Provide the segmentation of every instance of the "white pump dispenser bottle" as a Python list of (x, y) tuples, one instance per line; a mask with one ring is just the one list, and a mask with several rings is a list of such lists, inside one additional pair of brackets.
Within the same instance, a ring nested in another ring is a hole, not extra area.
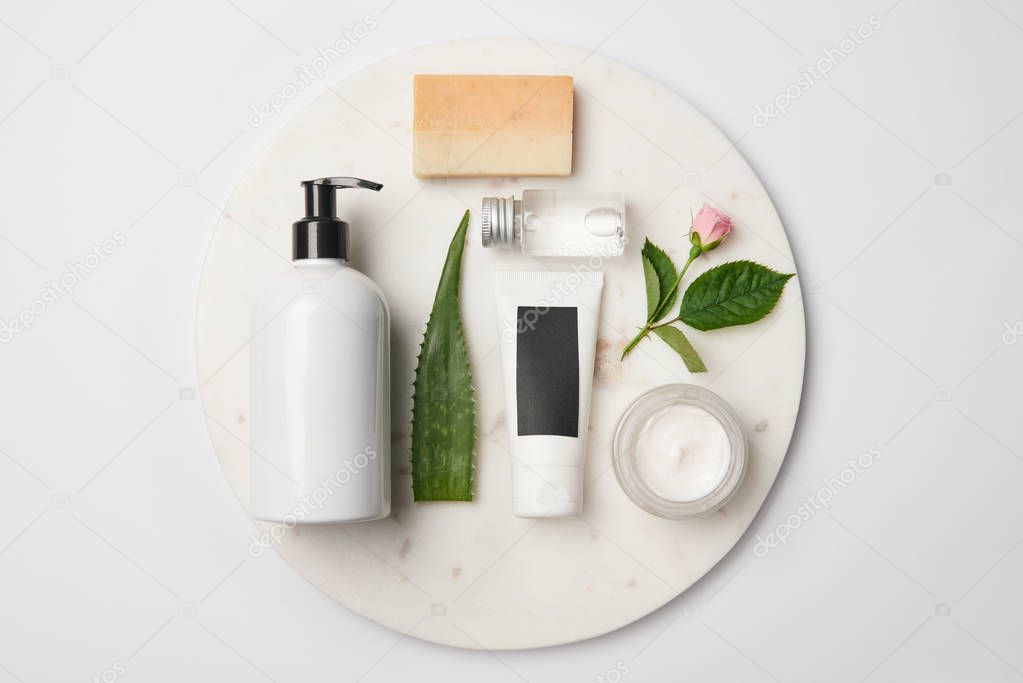
[(334, 523), (376, 520), (390, 515), (390, 447), (389, 310), (382, 291), (370, 278), (348, 266), (348, 224), (338, 218), (336, 189), (357, 187), (379, 191), (381, 184), (354, 178), (325, 178), (303, 182), (307, 216), (293, 225), (293, 267), (278, 276), (252, 306), (250, 509), (256, 519), (286, 523)]

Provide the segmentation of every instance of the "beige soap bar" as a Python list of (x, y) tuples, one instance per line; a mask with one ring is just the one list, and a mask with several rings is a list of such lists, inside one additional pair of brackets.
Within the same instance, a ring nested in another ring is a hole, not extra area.
[(419, 177), (489, 176), (567, 176), (572, 172), (573, 78), (566, 76), (460, 75), (416, 75), (414, 82), (414, 150), (413, 173)]

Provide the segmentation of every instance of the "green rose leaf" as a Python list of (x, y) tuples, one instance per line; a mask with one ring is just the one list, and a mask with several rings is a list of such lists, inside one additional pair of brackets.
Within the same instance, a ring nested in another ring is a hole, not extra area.
[(753, 323), (763, 318), (774, 308), (786, 283), (795, 274), (784, 274), (750, 261), (738, 261), (722, 264), (701, 274), (689, 287), (683, 296), (679, 317), (686, 324), (703, 331)]
[(653, 329), (653, 332), (670, 346), (681, 357), (689, 371), (695, 373), (706, 372), (706, 367), (698, 354), (681, 330), (670, 326), (666, 326)]
[(652, 322), (663, 317), (677, 298), (678, 290), (672, 291), (677, 277), (677, 269), (669, 256), (660, 248), (647, 239), (642, 250), (647, 297), (648, 321)]
[(652, 264), (644, 254), (642, 260), (645, 280), (646, 292), (648, 321), (656, 310), (660, 299), (660, 286), (657, 274)]

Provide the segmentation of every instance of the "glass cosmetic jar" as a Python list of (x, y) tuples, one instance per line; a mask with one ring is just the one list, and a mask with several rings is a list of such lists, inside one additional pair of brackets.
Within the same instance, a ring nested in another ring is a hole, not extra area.
[(615, 432), (612, 448), (612, 463), (619, 483), (633, 502), (647, 512), (668, 519), (686, 519), (710, 513), (722, 507), (736, 492), (746, 474), (748, 457), (746, 440), (736, 415), (730, 406), (715, 393), (696, 385), (672, 384), (657, 388), (639, 397), (624, 413)]

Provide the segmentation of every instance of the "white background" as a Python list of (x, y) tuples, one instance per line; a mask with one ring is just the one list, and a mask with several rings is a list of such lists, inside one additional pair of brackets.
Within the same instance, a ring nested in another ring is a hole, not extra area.
[[(31, 329), (0, 338), (0, 642), (0, 681), (151, 681), (494, 680), (900, 681), (904, 680), (1023, 680), (1023, 445), (1018, 396), (1023, 353), (1023, 224), (1023, 80), (1023, 5), (1011, 0), (809, 2), (548, 2), (492, 0), (273, 3), (242, 0), (0, 3), (0, 318), (32, 317)], [(808, 360), (803, 409), (784, 471), (751, 531), (719, 566), (682, 597), (639, 623), (597, 640), (530, 653), (463, 652), (404, 638), (350, 613), (313, 589), (274, 554), (248, 557), (250, 525), (219, 471), (194, 394), (194, 307), (204, 252), (230, 189), (276, 130), (334, 80), (411, 46), (451, 39), (500, 35), (558, 41), (596, 50), (665, 83), (711, 117), (738, 145), (772, 192), (796, 252), (808, 312)], [(377, 24), (326, 75), (259, 127), (249, 125), (250, 105), (266, 101), (318, 53), (368, 16)], [(753, 115), (873, 14), (882, 26), (791, 102), (786, 114), (754, 127)], [(67, 294), (32, 308), (49, 283), (115, 233), (126, 239)], [(874, 445), (882, 453), (822, 510), (795, 521), (805, 498)], [(759, 558), (756, 538), (783, 529), (788, 541)]]

